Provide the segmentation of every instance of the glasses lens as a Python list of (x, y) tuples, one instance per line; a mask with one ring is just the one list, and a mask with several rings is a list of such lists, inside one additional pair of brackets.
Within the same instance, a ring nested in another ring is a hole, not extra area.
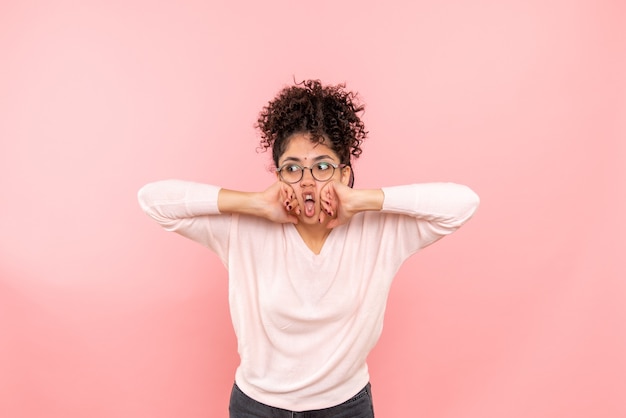
[(313, 166), (312, 171), (313, 176), (316, 180), (320, 181), (324, 181), (328, 180), (333, 176), (334, 170), (334, 166), (327, 162), (319, 162)]
[(302, 169), (299, 165), (291, 164), (290, 165), (286, 165), (281, 168), (280, 173), (283, 180), (288, 183), (294, 183), (300, 180), (302, 176)]

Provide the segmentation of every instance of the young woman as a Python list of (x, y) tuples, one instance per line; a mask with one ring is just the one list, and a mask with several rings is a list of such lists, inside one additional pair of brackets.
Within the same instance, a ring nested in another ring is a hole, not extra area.
[(229, 407), (231, 418), (260, 418), (292, 416), (350, 418), (374, 416), (366, 357), (379, 338), (389, 289), (396, 272), (410, 255), (457, 229), (472, 216), (479, 203), (477, 195), (466, 186), (449, 183), (425, 183), (366, 190), (352, 188), (354, 177), (351, 161), (362, 153), (360, 146), (367, 133), (358, 115), (363, 109), (354, 93), (345, 91), (345, 86), (322, 86), (319, 81), (308, 81), (283, 89), (262, 111), (258, 120), (264, 149), (271, 148), (276, 169), (276, 182), (260, 193), (228, 190), (211, 185), (172, 180), (148, 184), (139, 191), (139, 201), (145, 212), (165, 228), (203, 244), (216, 253), (229, 271), (229, 302), (241, 363), (237, 369)]

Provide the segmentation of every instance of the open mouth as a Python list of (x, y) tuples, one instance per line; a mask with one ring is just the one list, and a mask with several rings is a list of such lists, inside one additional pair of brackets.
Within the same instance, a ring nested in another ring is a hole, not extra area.
[(315, 201), (314, 197), (312, 193), (305, 193), (303, 194), (304, 206), (304, 212), (307, 217), (311, 217), (314, 216), (315, 212)]

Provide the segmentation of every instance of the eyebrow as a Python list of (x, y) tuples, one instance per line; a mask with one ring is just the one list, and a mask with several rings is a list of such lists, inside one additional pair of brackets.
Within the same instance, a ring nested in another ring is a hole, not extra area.
[[(312, 159), (313, 162), (317, 162), (321, 160), (326, 160), (330, 159), (332, 162), (333, 158), (333, 157), (329, 155), (320, 155)], [(301, 159), (294, 157), (286, 157), (282, 164), (284, 164), (288, 162), (292, 162), (301, 163), (302, 161)]]

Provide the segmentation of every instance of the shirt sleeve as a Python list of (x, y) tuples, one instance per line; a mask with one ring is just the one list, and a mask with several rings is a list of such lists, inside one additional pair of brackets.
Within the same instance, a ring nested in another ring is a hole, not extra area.
[(218, 207), (218, 195), (221, 187), (206, 184), (177, 180), (166, 180), (147, 184), (139, 190), (138, 197), (139, 203), (143, 211), (168, 231), (172, 231), (195, 241), (213, 250), (221, 259), (226, 265), (230, 226), (233, 216), (226, 214), (220, 214)]
[(455, 231), (472, 217), (479, 205), (479, 196), (467, 186), (453, 183), (424, 183), (383, 188), (384, 198), (382, 213), (404, 215), (396, 218), (396, 231), (398, 239), (401, 240), (407, 256), (412, 253), (435, 242), (439, 239)]

